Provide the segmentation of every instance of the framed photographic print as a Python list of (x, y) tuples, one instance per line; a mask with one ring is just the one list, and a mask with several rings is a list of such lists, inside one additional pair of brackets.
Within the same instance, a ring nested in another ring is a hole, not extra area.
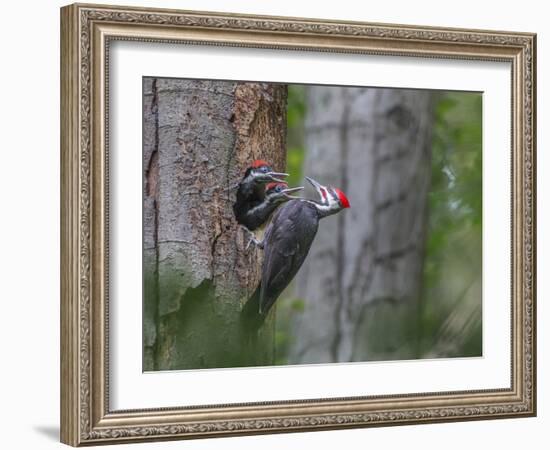
[(456, 29), (74, 4), (61, 9), (62, 168), (61, 441), (71, 445), (95, 444), (528, 416), (536, 414), (535, 287), (535, 137), (536, 35), (528, 33)]

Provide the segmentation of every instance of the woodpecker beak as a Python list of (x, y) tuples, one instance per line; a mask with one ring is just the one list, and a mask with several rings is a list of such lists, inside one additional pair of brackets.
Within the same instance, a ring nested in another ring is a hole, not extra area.
[(309, 177), (305, 176), (306, 180), (314, 187), (318, 194), (321, 200), (322, 201), (326, 201), (326, 197), (323, 194), (322, 189), (325, 187), (313, 179)]
[(285, 189), (281, 191), (285, 196), (286, 197), (290, 199), (299, 199), (302, 197), (289, 195), (288, 194), (299, 191), (304, 189), (304, 185), (299, 187)]
[(288, 177), (289, 175), (288, 173), (268, 172), (265, 175), (269, 177), (274, 182), (281, 182), (285, 183), (285, 180), (276, 177)]
[(321, 190), (319, 189), (323, 186), (321, 185), (313, 179), (309, 177), (305, 176), (306, 180), (317, 190)]

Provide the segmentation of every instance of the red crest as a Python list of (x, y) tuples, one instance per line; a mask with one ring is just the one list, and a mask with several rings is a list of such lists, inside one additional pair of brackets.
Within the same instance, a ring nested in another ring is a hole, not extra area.
[(282, 187), (286, 188), (289, 186), (285, 183), (281, 182), (272, 182), (267, 184), (265, 190), (267, 191), (274, 188), (279, 185), (284, 186)]
[(256, 160), (252, 163), (251, 167), (255, 169), (261, 167), (265, 166), (269, 166), (269, 164), (264, 160)]
[(336, 188), (334, 188), (334, 190), (336, 193), (338, 197), (343, 208), (349, 208), (350, 206), (349, 200), (343, 192)]

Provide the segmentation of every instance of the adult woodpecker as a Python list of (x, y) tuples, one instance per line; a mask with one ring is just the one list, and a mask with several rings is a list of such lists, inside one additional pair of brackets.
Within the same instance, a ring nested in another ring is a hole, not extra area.
[(238, 223), (252, 231), (264, 224), (278, 204), (269, 210), (268, 206), (274, 206), (269, 203), (265, 203), (266, 195), (266, 184), (273, 182), (285, 182), (280, 177), (285, 177), (289, 175), (285, 173), (274, 172), (268, 163), (262, 160), (255, 160), (246, 170), (244, 175), (238, 186), (236, 197), (236, 201), (233, 206), (234, 215)]
[(264, 249), (264, 259), (262, 267), (262, 275), (260, 284), (243, 309), (243, 314), (259, 326), (279, 296), (292, 280), (302, 265), (309, 251), (318, 229), (319, 220), (323, 218), (337, 213), (343, 209), (350, 207), (350, 203), (344, 193), (338, 189), (324, 186), (306, 176), (308, 181), (317, 191), (321, 201), (302, 199), (289, 201), (276, 212), (267, 231), (263, 240), (254, 242), (260, 247)]

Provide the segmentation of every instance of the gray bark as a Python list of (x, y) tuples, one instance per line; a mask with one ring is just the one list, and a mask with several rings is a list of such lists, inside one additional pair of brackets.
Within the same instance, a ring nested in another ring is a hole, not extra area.
[(387, 89), (310, 87), (308, 91), (306, 131), (306, 158), (304, 173), (327, 185), (338, 187), (345, 192), (351, 202), (351, 208), (321, 222), (318, 234), (308, 257), (297, 278), (297, 297), (305, 301), (304, 313), (297, 320), (290, 360), (294, 363), (309, 363), (401, 359), (416, 356), (416, 329), (422, 276), (428, 190), (430, 181), (432, 113), (430, 92), (423, 91)]
[(259, 283), (262, 252), (245, 251), (246, 239), (234, 220), (231, 206), (235, 199), (231, 186), (238, 182), (251, 159), (269, 160), (277, 170), (283, 170), (285, 165), (286, 107), (286, 87), (267, 84), (146, 78), (144, 82), (144, 251), (144, 370), (222, 367), (269, 364), (273, 361), (273, 320), (267, 322), (255, 343), (243, 342), (239, 322), (240, 308)]

